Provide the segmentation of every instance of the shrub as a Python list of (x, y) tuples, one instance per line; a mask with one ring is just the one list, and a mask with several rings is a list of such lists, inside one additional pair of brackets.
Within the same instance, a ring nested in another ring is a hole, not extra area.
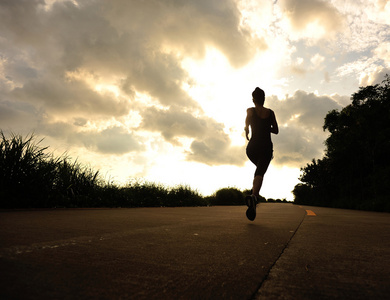
[(163, 185), (149, 182), (141, 183), (137, 181), (129, 184), (125, 187), (125, 192), (128, 196), (129, 204), (138, 207), (166, 207), (189, 206), (202, 206), (207, 205), (207, 201), (196, 191), (192, 190), (190, 187), (181, 185), (171, 188), (164, 187)]
[(211, 205), (242, 205), (245, 203), (244, 200), (244, 194), (239, 190), (235, 188), (225, 188), (221, 189), (216, 192), (214, 197), (211, 197), (210, 202)]
[(183, 185), (179, 185), (169, 190), (168, 195), (167, 201), (164, 206), (203, 206), (207, 205), (207, 201), (196, 191), (193, 190), (188, 186)]

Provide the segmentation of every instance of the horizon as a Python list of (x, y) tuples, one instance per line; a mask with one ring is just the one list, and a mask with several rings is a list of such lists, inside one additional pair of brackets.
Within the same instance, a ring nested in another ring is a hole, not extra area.
[(57, 155), (65, 153), (121, 185), (135, 178), (169, 186), (186, 185), (206, 196), (222, 188), (233, 187), (243, 190), (251, 188), (255, 167), (245, 155), (246, 142), (243, 129), (247, 108), (253, 107), (251, 92), (258, 86), (266, 93), (265, 105), (275, 112), (280, 130), (279, 135), (273, 135), (274, 157), (266, 174), (260, 194), (266, 198), (294, 200), (291, 192), (299, 180), (300, 168), (324, 155), (324, 142), (328, 134), (322, 128), (327, 111), (342, 108), (351, 103), (350, 98), (360, 87), (380, 83), (386, 73), (390, 74), (390, 2), (382, 0), (353, 1), (279, 0), (260, 3), (248, 0), (177, 2), (101, 1), (15, 1), (0, 3), (0, 46), (0, 130), (23, 135), (32, 133), (45, 138), (41, 143)]

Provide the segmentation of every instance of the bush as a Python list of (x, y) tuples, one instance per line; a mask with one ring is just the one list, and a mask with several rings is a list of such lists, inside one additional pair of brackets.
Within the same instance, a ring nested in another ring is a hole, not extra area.
[(210, 198), (210, 204), (213, 205), (244, 205), (245, 203), (244, 198), (244, 194), (239, 190), (235, 188), (225, 188), (218, 190), (215, 194), (215, 196)]
[(207, 206), (207, 202), (203, 197), (202, 198), (198, 192), (193, 190), (188, 186), (186, 186), (180, 185), (176, 187), (169, 190), (168, 194), (167, 203), (163, 206)]
[(180, 185), (173, 188), (167, 188), (160, 184), (148, 182), (142, 183), (136, 182), (134, 183), (130, 183), (125, 187), (124, 192), (128, 196), (129, 204), (136, 207), (166, 207), (189, 206), (203, 206), (207, 205), (207, 201), (196, 191), (187, 186)]

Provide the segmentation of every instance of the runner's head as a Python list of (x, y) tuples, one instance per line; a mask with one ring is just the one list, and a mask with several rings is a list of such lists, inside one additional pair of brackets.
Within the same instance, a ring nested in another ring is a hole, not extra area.
[(252, 92), (253, 101), (256, 105), (260, 105), (263, 106), (264, 104), (265, 98), (265, 94), (263, 90), (258, 87)]

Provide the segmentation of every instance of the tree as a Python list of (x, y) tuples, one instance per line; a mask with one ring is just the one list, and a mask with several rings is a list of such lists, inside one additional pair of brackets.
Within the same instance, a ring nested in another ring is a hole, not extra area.
[[(326, 148), (324, 158), (313, 161), (301, 169), (300, 184), (295, 187), (294, 192), (296, 203), (309, 201), (311, 205), (318, 205), (362, 209), (383, 210), (390, 211), (390, 202), (388, 198), (390, 191), (390, 169), (389, 165), (390, 141), (390, 78), (387, 74), (382, 84), (360, 87), (358, 91), (351, 96), (352, 103), (340, 111), (332, 110), (325, 117), (323, 129), (329, 131), (330, 135), (325, 142)], [(306, 199), (310, 193), (311, 200)]]

